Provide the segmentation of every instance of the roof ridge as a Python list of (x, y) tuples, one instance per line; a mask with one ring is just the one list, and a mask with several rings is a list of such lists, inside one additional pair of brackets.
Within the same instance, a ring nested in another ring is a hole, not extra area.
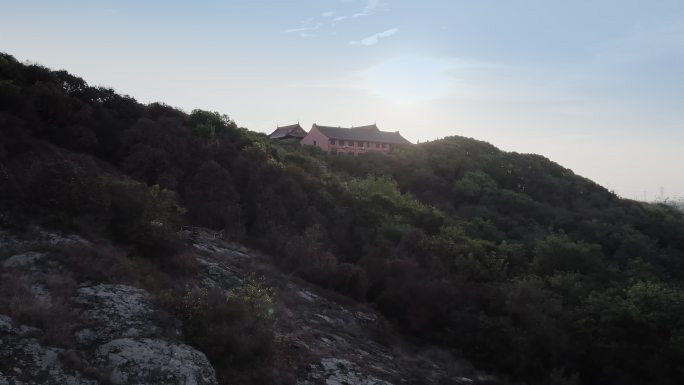
[(325, 136), (331, 139), (373, 142), (396, 144), (410, 144), (412, 143), (402, 137), (398, 131), (393, 132), (389, 131), (382, 131), (378, 129), (376, 125), (364, 126), (366, 128), (348, 128), (325, 126), (320, 126), (315, 123), (315, 127)]

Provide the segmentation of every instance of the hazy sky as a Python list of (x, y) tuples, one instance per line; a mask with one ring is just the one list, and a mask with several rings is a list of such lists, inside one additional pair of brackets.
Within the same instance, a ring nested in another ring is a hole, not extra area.
[(226, 113), (243, 126), (264, 133), (299, 120), (308, 129), (313, 122), (330, 125), (361, 125), (376, 121), (382, 130), (400, 131), (413, 142), (459, 135), (485, 140), (505, 150), (539, 153), (629, 198), (655, 198), (663, 185), (666, 195), (684, 195), (684, 0), (445, 0), (423, 1), (376, 0), (186, 1), (64, 1), (0, 0), (0, 51), (57, 69), (66, 69), (93, 84), (110, 86), (143, 102), (161, 101), (184, 109), (203, 108)]

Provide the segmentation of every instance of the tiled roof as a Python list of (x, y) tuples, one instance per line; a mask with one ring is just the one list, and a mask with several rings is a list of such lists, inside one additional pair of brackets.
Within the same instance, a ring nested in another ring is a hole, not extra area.
[[(283, 137), (291, 136), (303, 138), (307, 134), (300, 125), (299, 123), (296, 124), (279, 127), (272, 133), (268, 136), (272, 139), (285, 138)], [(302, 132), (295, 132), (300, 130)]]
[(359, 141), (376, 142), (392, 144), (412, 144), (398, 133), (400, 132), (392, 132), (380, 131), (375, 124), (371, 125), (351, 128), (321, 126), (314, 124), (313, 127), (317, 128), (322, 134), (331, 139), (352, 140)]

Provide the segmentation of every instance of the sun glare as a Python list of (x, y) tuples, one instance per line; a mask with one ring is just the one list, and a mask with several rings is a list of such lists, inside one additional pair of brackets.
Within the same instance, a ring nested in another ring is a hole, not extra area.
[(453, 67), (453, 63), (447, 60), (418, 56), (407, 56), (392, 59), (382, 62), (370, 68), (365, 75), (370, 89), (377, 94), (385, 98), (402, 103), (414, 103), (423, 102), (440, 98), (448, 94), (452, 80), (448, 73)]

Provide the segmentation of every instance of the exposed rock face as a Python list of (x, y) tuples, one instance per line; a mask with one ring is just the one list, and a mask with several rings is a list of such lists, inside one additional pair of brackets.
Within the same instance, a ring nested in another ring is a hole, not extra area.
[[(494, 378), (480, 373), (467, 363), (454, 359), (450, 353), (435, 347), (417, 347), (407, 344), (397, 337), (382, 316), (372, 309), (316, 287), (301, 280), (270, 270), (265, 272), (269, 284), (275, 288), (278, 296), (276, 331), (279, 342), (291, 357), (297, 357), (294, 370), (300, 373), (297, 385), (368, 385), (433, 384), (437, 385), (462, 384), (495, 384)], [(256, 269), (263, 261), (258, 252), (247, 250), (242, 246), (206, 237), (195, 240), (195, 248), (208, 273), (204, 277), (204, 282), (207, 286), (229, 288), (239, 284), (248, 271)]]
[(29, 266), (29, 267), (35, 264), (37, 261), (45, 256), (45, 254), (32, 251), (28, 252), (14, 255), (3, 262), (2, 266), (5, 268), (15, 268)]
[(78, 245), (78, 244), (85, 245), (89, 244), (89, 242), (80, 236), (73, 234), (61, 234), (40, 229), (36, 229), (28, 236), (19, 237), (12, 233), (0, 229), (0, 246), (7, 248), (27, 248), (36, 247), (55, 246)]
[[(39, 231), (33, 239), (20, 240), (0, 230), (0, 283), (14, 279), (26, 286), (21, 293), (29, 308), (42, 311), (44, 322), (30, 323), (41, 328), (20, 325), (17, 320), (0, 314), (0, 385), (39, 384), (87, 385), (101, 383), (118, 384), (164, 384), (217, 385), (215, 371), (203, 353), (183, 343), (180, 331), (168, 330), (177, 320), (160, 326), (154, 300), (147, 291), (125, 284), (71, 281), (69, 296), (53, 292), (48, 282), (53, 278), (66, 279), (70, 272), (46, 251), (46, 246), (96, 247), (76, 236), (65, 236)], [(252, 250), (211, 237), (198, 236), (192, 240), (201, 269), (192, 283), (197, 288), (213, 288), (228, 291), (241, 284), (248, 272), (258, 271), (276, 291), (275, 329), (278, 358), (291, 367), (298, 385), (432, 385), (496, 383), (445, 351), (434, 347), (417, 347), (404, 342), (373, 309), (279, 272), (271, 267), (268, 258)], [(74, 336), (68, 344), (57, 344), (49, 338), (52, 314), (67, 319)]]
[(100, 367), (111, 368), (109, 379), (113, 384), (162, 384), (207, 385), (216, 384), (215, 373), (205, 355), (186, 345), (171, 343), (167, 341), (156, 339), (133, 339), (127, 338), (112, 341), (98, 347), (95, 353), (96, 361)]
[(308, 375), (308, 378), (299, 382), (299, 384), (304, 385), (324, 383), (327, 385), (343, 385), (347, 384), (370, 385), (391, 385), (391, 383), (384, 381), (362, 372), (357, 365), (347, 360), (332, 358), (325, 358), (318, 363), (311, 365), (311, 370)]
[(159, 331), (153, 320), (153, 310), (151, 304), (151, 296), (143, 290), (123, 285), (101, 285), (79, 288), (73, 301), (77, 308), (82, 311), (81, 316), (85, 328), (79, 330), (75, 333), (79, 343), (86, 345), (96, 342), (101, 343), (121, 338), (149, 336), (155, 335)]
[(78, 370), (66, 368), (62, 361), (64, 350), (42, 345), (37, 338), (42, 334), (40, 330), (26, 326), (16, 325), (9, 317), (0, 315), (0, 384), (17, 385), (23, 384), (76, 385), (96, 385), (96, 381), (84, 378)]
[[(214, 370), (204, 354), (162, 333), (155, 319), (151, 295), (142, 289), (120, 284), (93, 284), (80, 283), (66, 304), (57, 309), (52, 302), (52, 295), (46, 287), (38, 283), (31, 283), (25, 295), (26, 308), (40, 308), (49, 323), (50, 311), (69, 311), (73, 323), (75, 347), (68, 349), (51, 346), (43, 342), (46, 332), (37, 328), (19, 325), (8, 316), (0, 314), (0, 385), (52, 384), (57, 385), (94, 385), (99, 383), (122, 384), (168, 384), (213, 385), (217, 383)], [(57, 245), (72, 245), (89, 246), (88, 242), (77, 237), (40, 232), (37, 240), (18, 240), (5, 233), (0, 233), (5, 250), (17, 251), (0, 262), (0, 280), (19, 277), (26, 282), (35, 282), (69, 273), (55, 261), (49, 259), (48, 254), (22, 249), (40, 248)]]

